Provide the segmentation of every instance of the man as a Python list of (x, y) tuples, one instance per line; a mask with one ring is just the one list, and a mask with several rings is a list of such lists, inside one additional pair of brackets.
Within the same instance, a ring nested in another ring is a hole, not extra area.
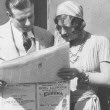
[[(0, 27), (0, 63), (13, 59), (18, 57), (27, 55), (29, 53), (40, 50), (41, 49), (47, 48), (53, 45), (53, 37), (50, 33), (43, 29), (37, 26), (34, 26), (34, 0), (6, 0), (6, 3), (5, 3), (7, 11), (7, 15), (9, 16), (9, 21), (5, 24), (1, 26)], [(27, 46), (25, 49), (25, 44), (27, 44)]]
[(56, 13), (55, 22), (56, 26), (55, 35), (55, 45), (58, 45), (64, 42), (69, 42), (70, 44), (70, 68), (63, 68), (59, 70), (58, 75), (60, 77), (65, 80), (70, 80), (70, 88), (71, 92), (70, 103), (70, 110), (100, 110), (100, 106), (99, 99), (97, 95), (97, 91), (98, 87), (110, 87), (110, 43), (108, 39), (106, 38), (107, 37), (94, 35), (84, 30), (85, 24), (86, 26), (83, 16), (83, 10), (82, 6), (72, 0), (67, 0), (69, 1), (65, 1), (58, 5)]

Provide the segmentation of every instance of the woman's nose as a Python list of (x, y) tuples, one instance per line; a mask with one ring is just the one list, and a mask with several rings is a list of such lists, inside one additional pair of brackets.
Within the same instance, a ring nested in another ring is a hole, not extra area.
[(62, 35), (66, 34), (66, 30), (62, 27), (61, 32)]

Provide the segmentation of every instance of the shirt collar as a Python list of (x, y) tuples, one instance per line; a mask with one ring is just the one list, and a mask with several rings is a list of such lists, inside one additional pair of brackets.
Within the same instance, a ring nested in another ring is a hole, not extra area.
[(30, 31), (26, 34), (28, 34), (29, 38), (34, 38), (34, 36), (32, 32), (33, 31)]

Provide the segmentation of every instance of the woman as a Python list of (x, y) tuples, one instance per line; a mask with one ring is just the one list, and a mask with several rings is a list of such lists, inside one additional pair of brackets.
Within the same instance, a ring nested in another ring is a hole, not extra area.
[(70, 68), (63, 68), (59, 70), (58, 75), (60, 77), (65, 80), (70, 80), (71, 98), (71, 104), (70, 109), (73, 110), (100, 110), (100, 105), (99, 100), (96, 94), (99, 86), (109, 87), (110, 85), (110, 45), (109, 41), (106, 37), (93, 35), (88, 32), (85, 31), (84, 28), (86, 24), (83, 18), (83, 8), (77, 3), (73, 1), (65, 1), (60, 4), (59, 4), (57, 8), (55, 20), (54, 20), (56, 25), (55, 36), (55, 45), (59, 45), (62, 43), (66, 42), (70, 42)]

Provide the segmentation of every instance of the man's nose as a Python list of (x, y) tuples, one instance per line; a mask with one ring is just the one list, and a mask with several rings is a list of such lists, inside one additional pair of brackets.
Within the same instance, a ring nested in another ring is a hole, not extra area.
[(25, 25), (30, 26), (31, 24), (30, 20), (28, 18), (25, 23)]
[(66, 30), (62, 27), (61, 32), (62, 35), (66, 34)]

